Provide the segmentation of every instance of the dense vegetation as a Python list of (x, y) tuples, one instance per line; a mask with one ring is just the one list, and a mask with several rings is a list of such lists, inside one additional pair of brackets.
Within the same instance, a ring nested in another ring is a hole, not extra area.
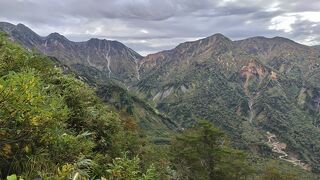
[(95, 96), (95, 91), (71, 75), (63, 75), (60, 69), (54, 68), (54, 64), (47, 58), (39, 55), (30, 53), (10, 42), (1, 33), (0, 48), (0, 72), (1, 76), (0, 83), (1, 93), (0, 128), (0, 155), (1, 161), (0, 166), (2, 178), (13, 173), (29, 178), (40, 177), (64, 178), (76, 176), (87, 177), (111, 177), (120, 172), (119, 166), (127, 164), (133, 167), (128, 173), (133, 173), (133, 177), (141, 176), (148, 180), (153, 173), (152, 168), (143, 173), (137, 166), (141, 165), (137, 156), (140, 148), (136, 126), (131, 119), (121, 120), (119, 114), (113, 112)]
[[(268, 164), (269, 160), (255, 158), (247, 155), (243, 152), (233, 148), (226, 135), (205, 121), (200, 121), (176, 136), (172, 140), (161, 145), (156, 145), (142, 134), (137, 123), (141, 123), (137, 119), (144, 116), (134, 115), (143, 112), (148, 112), (155, 116), (161, 116), (151, 107), (147, 110), (140, 110), (149, 106), (134, 96), (130, 96), (120, 89), (111, 90), (116, 86), (109, 86), (99, 87), (100, 94), (108, 104), (97, 98), (95, 90), (80, 80), (81, 78), (71, 74), (64, 74), (55, 62), (41, 55), (28, 52), (24, 49), (8, 40), (5, 35), (1, 33), (0, 38), (0, 161), (0, 178), (16, 179), (20, 178), (31, 179), (39, 177), (45, 179), (84, 179), (89, 178), (96, 179), (129, 180), (176, 179), (295, 179), (299, 177), (315, 177), (287, 164), (280, 167), (278, 162), (274, 167), (262, 165)], [(135, 114), (132, 106), (137, 106), (137, 101), (140, 106)], [(135, 103), (127, 102), (133, 99)], [(282, 173), (288, 170), (292, 172)]]
[(92, 67), (81, 65), (77, 65), (75, 70), (80, 77), (88, 84), (95, 87), (97, 96), (103, 101), (110, 105), (123, 116), (126, 117), (128, 116), (133, 117), (143, 133), (156, 141), (160, 143), (168, 141), (169, 136), (175, 132), (178, 128), (174, 121), (163, 114), (159, 113), (148, 101), (140, 98), (133, 92), (129, 91), (126, 85), (116, 80), (104, 76), (102, 72)]
[(286, 144), (285, 151), (289, 154), (288, 159), (295, 158), (306, 164), (314, 172), (319, 173), (320, 151), (319, 108), (319, 60), (320, 54), (308, 46), (304, 46), (282, 38), (252, 38), (240, 41), (232, 41), (221, 35), (216, 35), (196, 41), (184, 43), (171, 50), (157, 53), (153, 56), (155, 60), (151, 58), (145, 61), (146, 65), (141, 67), (147, 69), (136, 87), (141, 94), (153, 101), (158, 110), (162, 113), (166, 114), (178, 124), (183, 127), (191, 127), (198, 118), (206, 119), (225, 132), (233, 139), (238, 139), (232, 143), (237, 147), (264, 155), (273, 156), (280, 155), (271, 152), (270, 143), (268, 143), (267, 132), (275, 134), (279, 141)]

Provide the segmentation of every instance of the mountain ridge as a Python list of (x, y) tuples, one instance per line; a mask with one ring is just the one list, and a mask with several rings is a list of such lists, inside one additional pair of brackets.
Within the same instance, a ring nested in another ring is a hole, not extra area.
[[(255, 36), (242, 39), (238, 40), (232, 40), (226, 36), (221, 33), (216, 33), (207, 37), (198, 39), (193, 41), (188, 41), (178, 44), (176, 47), (172, 48), (174, 49), (182, 45), (191, 43), (200, 42), (204, 40), (210, 39), (218, 37), (229, 40), (229, 41), (236, 42), (246, 41), (254, 39), (274, 40), (281, 40), (294, 43), (305, 47), (319, 47), (320, 45), (310, 46), (303, 44), (297, 42), (287, 38), (279, 36), (271, 37), (259, 36)], [(46, 36), (39, 36), (37, 33), (37, 36), (43, 38), (41, 39), (45, 39), (51, 36), (55, 36), (57, 35), (64, 38), (68, 41), (75, 43), (83, 43), (87, 42), (91, 40), (96, 40), (112, 42), (122, 43), (116, 40), (111, 40), (96, 38), (91, 38), (85, 41), (74, 41), (70, 40), (61, 34), (57, 32), (53, 32)], [(20, 29), (27, 29), (31, 32), (35, 34), (32, 30), (23, 24), (19, 23), (16, 25), (6, 22), (0, 22), (0, 28), (7, 32), (8, 31), (15, 29), (15, 27), (20, 27)], [(146, 55), (144, 57), (159, 53), (169, 51), (173, 49), (169, 49), (170, 50), (164, 50)], [(130, 48), (130, 49), (134, 51), (134, 50)]]
[(139, 76), (136, 71), (137, 61), (143, 57), (139, 54), (118, 41), (113, 41), (102, 39), (92, 38), (88, 41), (78, 42), (71, 41), (59, 33), (52, 33), (45, 37), (42, 37), (38, 35), (30, 29), (22, 24), (15, 25), (8, 23), (4, 23), (0, 23), (0, 27), (12, 37), (16, 41), (24, 45), (28, 50), (34, 49), (49, 56), (54, 56), (64, 63), (72, 67), (78, 64), (95, 67), (109, 78), (111, 77), (123, 82), (130, 82), (136, 80)]
[[(112, 78), (124, 83), (128, 90), (135, 92), (155, 106), (156, 110), (174, 120), (178, 128), (190, 127), (199, 119), (205, 119), (212, 123), (229, 134), (232, 139), (237, 139), (234, 145), (238, 147), (256, 153), (278, 157), (272, 153), (272, 148), (268, 142), (268, 132), (274, 134), (280, 142), (285, 144), (288, 163), (293, 158), (303, 162), (305, 169), (320, 172), (320, 123), (319, 119), (320, 115), (320, 51), (312, 47), (300, 44), (288, 39), (280, 37), (269, 38), (263, 37), (254, 37), (241, 40), (233, 41), (221, 34), (215, 34), (209, 37), (194, 41), (182, 43), (170, 50), (166, 50), (143, 57), (138, 55), (131, 57), (134, 53), (127, 49), (118, 52), (119, 46), (113, 44), (111, 50), (108, 41), (93, 39), (83, 43), (82, 49), (86, 54), (82, 54), (80, 64), (84, 67), (73, 66), (77, 71), (89, 74), (95, 78), (97, 73), (102, 73), (100, 80), (104, 80)], [(61, 45), (54, 37), (52, 42), (46, 42), (53, 47), (50, 52), (57, 50), (64, 52), (66, 57), (74, 55), (69, 53), (75, 45), (66, 43)], [(117, 66), (110, 66), (109, 55), (116, 59), (125, 57), (125, 61)], [(104, 63), (97, 64), (90, 61), (102, 59)], [(108, 95), (106, 87), (100, 93)], [(96, 67), (88, 72), (87, 67)], [(92, 56), (91, 52), (96, 52), (96, 56)], [(117, 69), (120, 73), (114, 73)]]
[(236, 41), (224, 39), (220, 35), (182, 44), (171, 50), (158, 53), (145, 57), (142, 61), (141, 69), (142, 77), (136, 88), (149, 99), (154, 102), (159, 110), (174, 119), (183, 127), (191, 127), (197, 118), (205, 119), (231, 134), (233, 139), (238, 139), (238, 146), (242, 146), (262, 153), (266, 142), (267, 132), (271, 132), (288, 145), (289, 153), (288, 158), (302, 159), (306, 165), (302, 168), (318, 171), (320, 142), (318, 117), (319, 113), (319, 99), (320, 57), (320, 52), (309, 46), (305, 46), (285, 38), (277, 37), (271, 38), (257, 37)]

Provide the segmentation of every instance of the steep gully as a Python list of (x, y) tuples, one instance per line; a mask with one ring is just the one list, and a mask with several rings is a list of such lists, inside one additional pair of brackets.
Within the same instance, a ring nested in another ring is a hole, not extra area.
[[(249, 113), (249, 117), (248, 119), (251, 124), (255, 115), (255, 112), (253, 107), (254, 105), (254, 99), (258, 96), (260, 92), (253, 93), (251, 94), (249, 90), (249, 81), (251, 78), (252, 77), (258, 74), (260, 78), (261, 73), (257, 73), (260, 71), (258, 71), (255, 63), (250, 63), (246, 66), (243, 66), (241, 70), (241, 74), (245, 79), (243, 86), (245, 95), (247, 96), (248, 100)], [(260, 84), (261, 82), (261, 77), (260, 79)]]
[(139, 73), (140, 69), (140, 66), (138, 62), (137, 58), (132, 55), (130, 51), (129, 55), (133, 58), (135, 65), (135, 69), (137, 76), (137, 80), (140, 80), (140, 71)]
[[(272, 71), (271, 72), (270, 74), (262, 67), (258, 64), (254, 62), (250, 62), (247, 66), (243, 66), (241, 70), (241, 76), (245, 78), (243, 86), (244, 92), (247, 97), (248, 101), (249, 112), (249, 116), (248, 119), (250, 123), (252, 123), (255, 115), (255, 112), (254, 107), (255, 101), (259, 96), (262, 91), (264, 91), (268, 84), (268, 83), (263, 87), (259, 87), (263, 84), (262, 83), (265, 78), (268, 78), (269, 82), (271, 80), (276, 80), (277, 78), (277, 74)], [(260, 88), (255, 88), (254, 92), (250, 92), (249, 87), (249, 82), (252, 78), (256, 78), (259, 82), (258, 87)]]
[(111, 60), (109, 55), (110, 51), (110, 44), (108, 44), (108, 48), (109, 47), (107, 52), (105, 56), (105, 57), (107, 61), (107, 67), (109, 72), (108, 73), (109, 79), (111, 76), (111, 72), (112, 74), (110, 67)]

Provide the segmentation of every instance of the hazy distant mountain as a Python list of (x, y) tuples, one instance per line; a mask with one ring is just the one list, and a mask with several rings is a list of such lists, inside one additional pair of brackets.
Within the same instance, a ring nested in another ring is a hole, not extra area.
[(142, 58), (139, 54), (117, 41), (112, 41), (96, 39), (95, 38), (85, 42), (74, 42), (57, 33), (53, 33), (45, 37), (41, 37), (27, 27), (22, 24), (15, 25), (1, 21), (0, 25), (0, 29), (2, 29), (6, 32), (16, 41), (22, 44), (29, 49), (35, 49), (49, 56), (53, 56), (55, 57), (64, 63), (74, 68), (85, 67), (94, 67), (99, 73), (104, 75), (106, 78), (110, 77), (126, 82), (130, 82), (139, 79), (139, 75), (137, 72), (137, 61)]

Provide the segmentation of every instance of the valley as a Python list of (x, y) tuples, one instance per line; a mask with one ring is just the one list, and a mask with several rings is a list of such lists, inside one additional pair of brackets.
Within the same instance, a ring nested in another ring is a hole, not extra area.
[[(206, 120), (229, 136), (231, 140), (231, 146), (245, 151), (251, 155), (273, 159), (276, 153), (276, 159), (298, 167), (308, 172), (319, 173), (320, 169), (320, 115), (319, 106), (320, 52), (317, 47), (306, 46), (281, 37), (268, 38), (262, 37), (255, 37), (234, 41), (221, 34), (216, 34), (199, 40), (182, 43), (172, 49), (148, 55), (144, 57), (120, 42), (97, 39), (92, 39), (82, 42), (74, 42), (57, 33), (53, 33), (45, 37), (41, 37), (27, 27), (21, 24), (16, 25), (2, 22), (0, 27), (13, 41), (22, 45), (25, 49), (54, 58), (60, 63), (68, 67), (71, 72), (94, 89), (97, 96), (112, 109), (130, 122), (132, 118), (147, 138), (154, 144), (166, 146), (171, 143), (170, 138), (174, 135), (183, 133), (185, 129), (191, 128), (201, 120)], [(255, 151), (250, 151), (253, 146)]]

